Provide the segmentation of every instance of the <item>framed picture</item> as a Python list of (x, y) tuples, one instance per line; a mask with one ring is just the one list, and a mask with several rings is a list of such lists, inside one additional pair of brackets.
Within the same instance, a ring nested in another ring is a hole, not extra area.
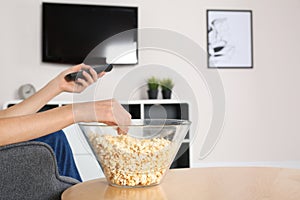
[(208, 68), (253, 68), (253, 59), (252, 26), (252, 10), (207, 10), (207, 41), (208, 63)]

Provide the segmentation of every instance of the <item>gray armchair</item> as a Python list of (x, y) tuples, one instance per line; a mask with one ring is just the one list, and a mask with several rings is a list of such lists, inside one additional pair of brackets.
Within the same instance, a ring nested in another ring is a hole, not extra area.
[(59, 176), (55, 156), (51, 148), (46, 144), (39, 142), (24, 142), (0, 147), (0, 200), (60, 200), (61, 193), (66, 189), (79, 182), (77, 180), (67, 177)]

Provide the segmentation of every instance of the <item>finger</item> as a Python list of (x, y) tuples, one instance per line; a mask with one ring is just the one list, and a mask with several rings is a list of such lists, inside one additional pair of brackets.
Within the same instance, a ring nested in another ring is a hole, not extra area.
[(87, 71), (93, 68), (89, 65), (83, 64), (82, 66), (82, 70), (86, 70)]
[(114, 126), (117, 125), (115, 122), (109, 121), (100, 121), (103, 123), (110, 126)]
[(126, 135), (128, 131), (128, 129), (126, 129), (118, 127), (117, 130), (118, 134), (121, 135)]
[(89, 71), (95, 83), (97, 81), (98, 77), (97, 73), (92, 67)]
[(91, 72), (90, 73), (91, 78), (92, 76), (93, 82), (96, 82), (98, 78), (97, 73), (92, 67), (88, 65), (84, 65), (82, 68), (83, 70)]
[(98, 78), (104, 77), (103, 76), (107, 73), (103, 71), (104, 72), (102, 72), (98, 74)]
[(91, 75), (85, 71), (83, 71), (82, 74), (84, 76), (84, 80), (85, 79), (87, 84), (89, 85), (95, 82)]
[(77, 86), (78, 86), (82, 89), (86, 88), (87, 86), (88, 88), (88, 84), (84, 79), (78, 78), (76, 82)]
[(71, 73), (80, 71), (84, 66), (83, 62), (82, 64), (79, 64), (69, 68), (69, 69), (66, 70), (64, 74), (70, 74)]
[(119, 133), (118, 128), (117, 126), (116, 128), (117, 124), (115, 122), (111, 121), (100, 121), (103, 123), (109, 126), (113, 127), (113, 129), (117, 131), (118, 135), (119, 134), (118, 131)]

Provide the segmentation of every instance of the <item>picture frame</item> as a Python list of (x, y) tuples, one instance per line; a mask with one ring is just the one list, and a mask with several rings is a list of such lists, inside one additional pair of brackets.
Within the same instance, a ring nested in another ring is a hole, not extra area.
[(207, 12), (207, 58), (208, 68), (253, 68), (253, 44), (252, 21), (252, 10), (216, 10), (208, 9)]

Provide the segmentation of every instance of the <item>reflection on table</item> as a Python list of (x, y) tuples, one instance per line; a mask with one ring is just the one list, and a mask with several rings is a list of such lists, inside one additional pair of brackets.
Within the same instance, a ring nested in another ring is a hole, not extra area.
[(174, 169), (170, 170), (160, 185), (151, 187), (139, 188), (121, 188), (109, 186), (105, 179), (98, 179), (81, 183), (71, 187), (64, 192), (62, 196), (62, 200), (135, 200), (195, 200), (199, 199), (210, 200), (269, 200), (300, 200), (300, 170), (294, 169), (290, 169), (263, 167), (224, 167), (222, 168), (208, 168), (186, 169)]

